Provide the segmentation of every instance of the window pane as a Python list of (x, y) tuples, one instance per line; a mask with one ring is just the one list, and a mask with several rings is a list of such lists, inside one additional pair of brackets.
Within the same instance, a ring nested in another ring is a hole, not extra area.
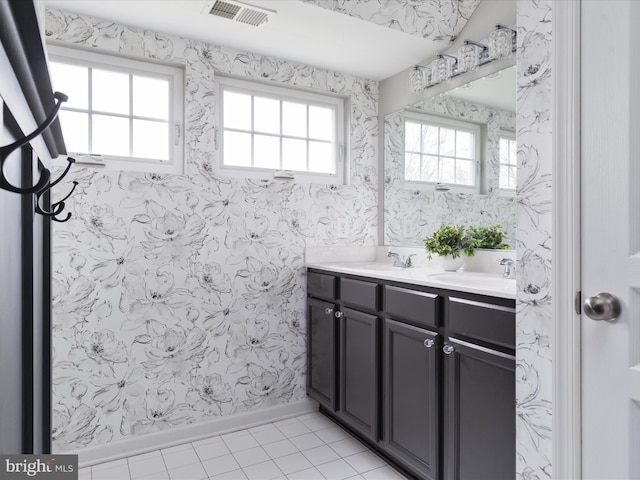
[(513, 166), (509, 166), (508, 169), (509, 178), (508, 179), (509, 188), (514, 189), (516, 188), (517, 184), (517, 167)]
[(282, 168), (286, 169), (302, 171), (307, 171), (307, 154), (306, 150), (307, 146), (307, 141), (302, 140), (283, 138), (282, 143)]
[(254, 167), (261, 168), (267, 168), (280, 169), (280, 142), (279, 137), (260, 135), (254, 135)]
[(501, 165), (499, 175), (499, 188), (506, 189), (515, 189), (516, 185), (516, 167), (512, 167), (504, 165)]
[(459, 158), (463, 158), (472, 159), (473, 145), (473, 139), (474, 135), (469, 132), (458, 131), (456, 138), (456, 156)]
[(417, 181), (421, 180), (420, 173), (420, 154), (408, 153), (405, 156), (405, 180), (410, 181)]
[(235, 166), (251, 166), (251, 134), (238, 132), (226, 131), (224, 133), (224, 141), (223, 161), (224, 165)]
[(455, 183), (455, 163), (454, 159), (448, 158), (441, 158), (440, 163), (440, 172), (439, 181), (445, 183)]
[(452, 129), (442, 128), (440, 130), (440, 155), (453, 156), (455, 155), (455, 143), (456, 131)]
[(475, 182), (472, 174), (473, 168), (472, 162), (458, 159), (456, 163), (456, 183), (470, 186), (475, 184)]
[(69, 152), (82, 153), (89, 153), (88, 138), (88, 114), (61, 110), (59, 113), (60, 123), (62, 130), (66, 147)]
[(422, 125), (422, 132), (423, 138), (422, 149), (423, 153), (438, 154), (439, 142), (439, 128), (434, 126), (426, 125)]
[(137, 157), (164, 160), (169, 160), (169, 127), (167, 123), (141, 120), (133, 120), (133, 156)]
[(335, 173), (334, 169), (331, 143), (309, 141), (309, 171), (321, 173), (327, 173), (331, 174)]
[(169, 119), (169, 81), (167, 80), (133, 75), (133, 114), (137, 116), (141, 116), (167, 120)]
[(68, 101), (63, 104), (66, 107), (73, 108), (88, 109), (88, 69), (87, 67), (51, 62), (50, 67), (54, 90), (64, 93), (69, 97)]
[(517, 142), (514, 140), (510, 140), (509, 143), (509, 163), (513, 165), (517, 165)]
[(508, 139), (504, 138), (500, 138), (499, 143), (499, 163), (508, 164), (509, 162), (509, 143)]
[(280, 134), (280, 101), (268, 98), (254, 97), (254, 130), (267, 133)]
[(124, 114), (129, 114), (129, 74), (97, 69), (92, 69), (92, 109), (95, 111)]
[(307, 106), (303, 104), (282, 101), (283, 127), (282, 134), (290, 136), (307, 137)]
[(249, 95), (226, 91), (224, 91), (224, 121), (224, 128), (234, 128), (247, 130), (251, 130), (251, 96)]
[(420, 146), (421, 138), (420, 136), (421, 128), (420, 124), (411, 122), (405, 122), (405, 151), (420, 152)]
[(129, 119), (125, 118), (94, 114), (92, 117), (93, 124), (92, 133), (93, 137), (92, 148), (92, 153), (107, 155), (130, 156), (129, 145)]
[(425, 155), (423, 158), (422, 168), (421, 175), (421, 180), (431, 182), (438, 182), (438, 157), (436, 156)]
[(312, 138), (331, 141), (333, 138), (333, 113), (332, 109), (324, 107), (313, 106), (309, 105), (309, 137)]

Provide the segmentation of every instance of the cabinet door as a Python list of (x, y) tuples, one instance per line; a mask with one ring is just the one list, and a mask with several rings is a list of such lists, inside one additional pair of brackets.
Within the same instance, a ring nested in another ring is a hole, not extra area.
[(439, 423), (438, 419), (439, 403), (438, 361), (440, 357), (436, 333), (388, 319), (384, 323), (384, 435), (385, 449), (422, 478), (439, 479), (439, 443), (438, 439)]
[(451, 338), (443, 348), (445, 352), (445, 365), (446, 379), (445, 404), (446, 480), (511, 480), (515, 478), (516, 442), (515, 419), (515, 357)]
[(330, 410), (335, 411), (337, 407), (336, 383), (337, 331), (334, 304), (314, 299), (308, 298), (308, 355), (307, 359), (308, 363), (307, 389), (309, 395)]
[(375, 442), (378, 440), (379, 394), (379, 333), (378, 320), (376, 316), (349, 309), (343, 307), (340, 322), (340, 414), (347, 423)]

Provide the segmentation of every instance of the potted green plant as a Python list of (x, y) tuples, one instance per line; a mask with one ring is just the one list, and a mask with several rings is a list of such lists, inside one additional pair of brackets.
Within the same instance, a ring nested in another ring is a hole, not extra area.
[(500, 259), (511, 254), (503, 252), (511, 247), (505, 242), (501, 224), (496, 222), (493, 226), (480, 226), (476, 225), (467, 227), (466, 231), (467, 241), (474, 251), (474, 256), (469, 255), (465, 258), (464, 265), (464, 270), (471, 272), (500, 273), (501, 269), (498, 263)]
[(465, 227), (456, 224), (443, 226), (438, 229), (428, 238), (424, 239), (424, 244), (430, 261), (434, 253), (439, 256), (441, 264), (446, 271), (455, 271), (462, 265), (463, 259), (462, 254), (473, 255), (473, 246), (469, 243), (469, 239), (465, 234)]

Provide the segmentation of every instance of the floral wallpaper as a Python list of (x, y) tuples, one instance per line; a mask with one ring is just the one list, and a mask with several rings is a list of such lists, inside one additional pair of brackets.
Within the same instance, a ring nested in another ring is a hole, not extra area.
[(423, 240), (444, 224), (455, 223), (463, 225), (492, 225), (498, 222), (502, 225), (506, 243), (515, 247), (516, 210), (514, 196), (501, 196), (498, 190), (499, 168), (499, 134), (501, 129), (515, 131), (515, 113), (473, 103), (446, 95), (439, 95), (428, 99), (413, 107), (427, 112), (486, 125), (486, 141), (483, 164), (487, 194), (476, 194), (444, 193), (406, 189), (403, 184), (404, 148), (404, 113), (400, 111), (385, 116), (384, 130), (384, 243), (388, 245), (423, 245)]
[(528, 480), (552, 478), (552, 365), (551, 340), (553, 325), (551, 278), (552, 274), (552, 125), (551, 112), (553, 97), (553, 77), (551, 68), (552, 32), (552, 0), (518, 0), (517, 7), (518, 28), (517, 95), (518, 175), (517, 200), (517, 361), (517, 474), (519, 479)]
[[(303, 254), (305, 246), (377, 245), (377, 82), (190, 40), (138, 29), (55, 10), (46, 11), (46, 36), (51, 40), (180, 64), (185, 67), (186, 175), (143, 174), (107, 169), (72, 168), (65, 185), (74, 180), (80, 184), (66, 206), (73, 216), (69, 222), (54, 224), (53, 287), (54, 336), (53, 379), (53, 450), (63, 452), (277, 404), (285, 404), (305, 397), (305, 279)], [(350, 181), (348, 185), (324, 185), (224, 178), (215, 174), (214, 120), (216, 71), (344, 95), (351, 100)]]
[(400, 1), (342, 0), (302, 0), (318, 6), (383, 26), (405, 33), (435, 40), (452, 41), (461, 31), (481, 0), (440, 0)]

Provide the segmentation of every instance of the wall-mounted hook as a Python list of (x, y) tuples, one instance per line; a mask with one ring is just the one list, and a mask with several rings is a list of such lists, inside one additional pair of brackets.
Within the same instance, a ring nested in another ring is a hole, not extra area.
[(51, 204), (51, 211), (45, 211), (40, 205), (40, 198), (66, 177), (71, 167), (76, 161), (74, 158), (68, 157), (67, 160), (68, 163), (65, 169), (58, 179), (52, 182), (42, 190), (36, 193), (35, 210), (38, 213), (45, 216), (51, 217), (52, 220), (59, 222), (67, 222), (71, 217), (71, 213), (67, 213), (67, 216), (63, 220), (56, 218), (65, 208), (65, 202), (73, 193), (78, 184), (78, 181), (73, 181), (73, 186), (69, 193), (65, 197), (58, 201)]
[(25, 188), (17, 187), (10, 183), (6, 178), (4, 174), (4, 164), (9, 155), (19, 148), (25, 146), (32, 140), (45, 131), (53, 122), (56, 118), (63, 102), (68, 101), (68, 96), (60, 92), (54, 92), (54, 99), (57, 100), (52, 110), (43, 123), (39, 126), (30, 134), (6, 146), (0, 147), (0, 188), (16, 193), (23, 194), (33, 194), (38, 192), (45, 188), (49, 182), (50, 178), (50, 172), (48, 168), (43, 168), (40, 178), (34, 186)]

